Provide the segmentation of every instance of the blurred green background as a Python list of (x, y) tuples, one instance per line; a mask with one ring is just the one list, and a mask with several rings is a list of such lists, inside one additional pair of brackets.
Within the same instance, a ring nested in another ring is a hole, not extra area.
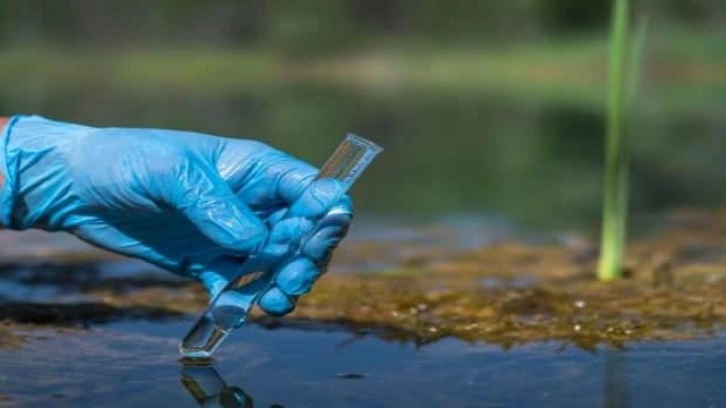
[[(529, 229), (572, 228), (597, 225), (601, 212), (606, 52), (610, 2), (603, 0), (308, 0), (304, 1), (176, 0), (0, 0), (0, 107), (5, 114), (21, 112), (104, 126), (133, 126), (182, 128), (229, 136), (257, 138), (319, 165), (344, 133), (351, 130), (381, 143), (387, 150), (353, 192), (360, 215), (420, 217), (465, 214), (495, 214)], [(722, 207), (726, 200), (726, 1), (722, 0), (636, 0), (633, 19), (646, 14), (651, 19), (644, 59), (644, 77), (632, 127), (632, 209), (637, 217), (685, 207)]]

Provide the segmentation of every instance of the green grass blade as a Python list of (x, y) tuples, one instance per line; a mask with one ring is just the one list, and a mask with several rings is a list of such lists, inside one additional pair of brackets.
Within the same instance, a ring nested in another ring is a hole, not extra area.
[(612, 15), (609, 59), (608, 64), (608, 79), (605, 170), (603, 218), (600, 259), (597, 278), (604, 281), (616, 279), (621, 276), (625, 241), (625, 218), (627, 214), (627, 144), (625, 139), (626, 69), (629, 17), (629, 0), (614, 0)]
[(623, 132), (621, 143), (623, 144), (621, 153), (623, 156), (618, 178), (619, 208), (622, 212), (617, 220), (618, 224), (616, 234), (620, 249), (620, 259), (619, 272), (623, 269), (622, 260), (625, 256), (625, 249), (627, 245), (627, 216), (629, 192), (630, 158), (629, 134), (633, 133), (631, 126), (631, 119), (636, 109), (636, 99), (642, 79), (642, 71), (646, 36), (649, 19), (646, 15), (639, 19), (632, 41), (629, 57), (629, 68), (627, 74), (627, 100), (624, 105), (622, 133)]
[(628, 104), (628, 108), (632, 114), (634, 110), (634, 103), (642, 81), (642, 69), (644, 62), (646, 36), (650, 18), (646, 15), (638, 19), (638, 23), (633, 37), (630, 55), (630, 60), (628, 77), (629, 81)]

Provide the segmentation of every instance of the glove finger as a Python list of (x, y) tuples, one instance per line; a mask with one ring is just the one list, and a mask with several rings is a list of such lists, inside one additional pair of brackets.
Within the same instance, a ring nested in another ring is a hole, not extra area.
[[(344, 237), (352, 217), (352, 207), (349, 197), (343, 196), (323, 218), (315, 221), (305, 216), (288, 214), (284, 219), (279, 211), (269, 220), (270, 230), (267, 244), (263, 250), (271, 254), (278, 253), (282, 256), (288, 253), (291, 245), (301, 242), (302, 238), (313, 232), (322, 229), (326, 229), (326, 233), (312, 235), (317, 237), (311, 244), (306, 245), (311, 253), (320, 254), (312, 257), (317, 260), (321, 258), (323, 253), (334, 249), (338, 242)], [(309, 206), (306, 202), (305, 207), (310, 210), (311, 207), (320, 205), (320, 201), (315, 199), (315, 192), (302, 198), (302, 200), (308, 200), (312, 202)], [(320, 207), (306, 214), (310, 216), (324, 208)], [(327, 207), (327, 202), (322, 207)]]
[(288, 313), (293, 310), (298, 297), (309, 292), (317, 279), (322, 273), (320, 269), (316, 267), (310, 259), (302, 257), (292, 261), (276, 272), (274, 286), (262, 295), (258, 304), (264, 311), (273, 315), (283, 315)]
[(307, 257), (299, 257), (280, 268), (275, 275), (275, 285), (285, 294), (291, 296), (299, 296), (308, 293), (317, 279), (322, 273), (320, 269)]
[(315, 180), (319, 170), (309, 164), (279, 152), (267, 166), (267, 172), (274, 173), (276, 195), (289, 205), (297, 204), (296, 215), (307, 216), (319, 216), (326, 212), (344, 193), (345, 187), (337, 180), (328, 178)]
[(343, 199), (345, 192), (345, 185), (338, 181), (333, 179), (320, 179), (312, 182), (308, 186), (292, 204), (290, 208), (290, 215), (314, 219), (321, 217), (325, 214), (335, 205), (340, 202), (350, 203), (350, 199)]
[(333, 207), (319, 223), (318, 231), (310, 238), (302, 249), (304, 256), (296, 259), (276, 271), (274, 286), (262, 295), (258, 303), (259, 307), (270, 315), (281, 316), (291, 312), (294, 308), (298, 297), (309, 292), (315, 282), (324, 272), (333, 250), (346, 234), (352, 217), (350, 200), (345, 198)]
[(289, 205), (293, 203), (301, 196), (308, 186), (315, 178), (319, 170), (311, 165), (281, 152), (274, 155), (270, 155), (270, 162), (266, 163), (265, 170), (268, 179), (271, 176), (274, 181), (274, 195)]
[(305, 244), (302, 250), (302, 253), (320, 267), (325, 268), (329, 262), (333, 251), (337, 248), (338, 244), (342, 241), (346, 234), (346, 230), (338, 227), (328, 227), (317, 231)]
[[(318, 228), (331, 223), (347, 227), (353, 219), (353, 207), (351, 199), (348, 195), (343, 195), (327, 212), (322, 218), (315, 223)], [(297, 223), (303, 224), (307, 227), (310, 222), (299, 221), (303, 217), (291, 217), (287, 209), (283, 208), (274, 212), (267, 217), (266, 222), (270, 230), (279, 224), (285, 222), (281, 220), (297, 219)], [(268, 239), (272, 242), (272, 236)]]
[(284, 293), (277, 287), (273, 287), (263, 294), (258, 301), (258, 306), (265, 312), (274, 316), (283, 316), (293, 311), (295, 307), (296, 299), (297, 298), (289, 296)]
[(334, 206), (318, 223), (316, 232), (307, 240), (302, 249), (303, 254), (309, 257), (318, 265), (326, 265), (332, 252), (344, 238), (347, 234), (353, 217), (349, 206), (345, 201)]
[(267, 230), (262, 222), (244, 202), (239, 199), (215, 170), (207, 168), (201, 163), (189, 163), (179, 173), (179, 182), (174, 191), (171, 202), (180, 211), (207, 237), (222, 247), (243, 255), (257, 252), (265, 244), (267, 237)]

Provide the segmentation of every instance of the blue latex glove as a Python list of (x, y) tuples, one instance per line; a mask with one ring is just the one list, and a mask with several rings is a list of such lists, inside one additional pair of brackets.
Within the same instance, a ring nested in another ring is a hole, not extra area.
[[(313, 229), (317, 219), (321, 226), (303, 249), (304, 255), (280, 267), (275, 284), (260, 297), (259, 306), (268, 313), (282, 315), (291, 311), (298, 296), (308, 292), (315, 281), (325, 270), (332, 251), (346, 234), (352, 215), (351, 200), (342, 192), (342, 185), (331, 180), (312, 181), (317, 172), (315, 168), (257, 141), (224, 138), (189, 132), (154, 129), (96, 128), (52, 121), (36, 116), (15, 116), (9, 123), (0, 143), (0, 161), (5, 177), (0, 205), (0, 224), (12, 229), (38, 228), (53, 231), (67, 231), (93, 245), (121, 254), (141, 259), (178, 274), (200, 280), (213, 298), (237, 274), (246, 257), (271, 247), (279, 248), (298, 240)], [(283, 212), (291, 207), (294, 217), (278, 222)]]

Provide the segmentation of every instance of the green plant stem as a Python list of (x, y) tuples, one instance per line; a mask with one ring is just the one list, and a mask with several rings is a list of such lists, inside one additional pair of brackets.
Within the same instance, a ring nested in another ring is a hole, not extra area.
[(638, 93), (641, 81), (643, 61), (644, 60), (646, 36), (650, 18), (646, 15), (639, 17), (633, 38), (630, 56), (630, 60), (628, 76), (628, 110), (632, 113), (635, 109), (635, 100)]
[(624, 250), (626, 237), (627, 197), (628, 176), (627, 171), (627, 146), (625, 130), (626, 77), (626, 64), (629, 18), (629, 0), (614, 0), (612, 16), (609, 59), (608, 64), (608, 80), (605, 171), (603, 220), (600, 259), (597, 278), (604, 281), (614, 280), (622, 276)]

